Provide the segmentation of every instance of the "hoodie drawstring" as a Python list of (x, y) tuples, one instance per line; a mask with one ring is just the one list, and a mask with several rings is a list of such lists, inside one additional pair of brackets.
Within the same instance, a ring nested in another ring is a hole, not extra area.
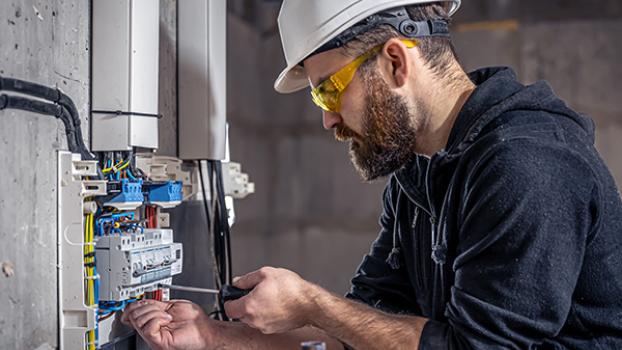
[(393, 247), (391, 251), (386, 260), (387, 264), (394, 270), (398, 270), (400, 267), (400, 254), (398, 230), (398, 216), (401, 199), (401, 191), (398, 192), (396, 208), (394, 215), (393, 240)]

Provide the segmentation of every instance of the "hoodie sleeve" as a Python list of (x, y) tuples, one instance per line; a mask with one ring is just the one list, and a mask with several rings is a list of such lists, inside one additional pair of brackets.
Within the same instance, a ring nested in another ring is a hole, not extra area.
[(530, 138), (503, 142), (479, 161), (465, 179), (464, 191), (460, 194), (462, 201), (458, 216), (459, 235), (453, 267), (455, 278), (445, 312), (448, 323), (429, 321), (423, 329), (420, 349), (532, 349), (558, 334), (565, 322), (570, 310), (572, 296), (581, 268), (587, 240), (597, 216), (598, 186), (586, 161), (564, 145), (542, 145)]
[(347, 293), (346, 297), (369, 305), (387, 312), (400, 313), (419, 314), (419, 310), (413, 310), (413, 305), (416, 305), (414, 291), (410, 283), (404, 263), (396, 270), (392, 269), (386, 261), (393, 247), (394, 207), (398, 189), (395, 179), (391, 178), (384, 191), (383, 198), (383, 212), (379, 221), (381, 229), (378, 238), (373, 242), (369, 253), (365, 255), (352, 280), (351, 290)]

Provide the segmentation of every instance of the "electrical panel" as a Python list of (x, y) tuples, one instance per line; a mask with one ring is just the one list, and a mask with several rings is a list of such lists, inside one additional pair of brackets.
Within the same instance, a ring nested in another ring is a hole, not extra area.
[[(129, 304), (143, 299), (168, 300), (169, 292), (163, 285), (172, 285), (174, 276), (183, 272), (183, 245), (174, 241), (175, 233), (169, 227), (171, 213), (165, 211), (192, 197), (205, 201), (206, 215), (211, 225), (207, 228), (214, 240), (214, 265), (218, 273), (215, 288), (232, 281), (229, 228), (234, 218), (232, 198), (243, 198), (254, 191), (254, 186), (238, 164), (218, 161), (226, 158), (226, 0), (184, 0), (177, 3), (179, 146), (179, 158), (158, 156), (148, 151), (158, 148), (159, 1), (150, 0), (92, 0), (92, 49), (91, 152), (84, 147), (78, 153), (58, 152), (58, 218), (59, 344), (61, 350), (114, 348), (117, 341), (133, 331), (115, 321), (117, 313)], [(206, 180), (196, 162), (185, 162), (181, 160), (209, 159), (205, 165)], [(217, 303), (217, 314), (223, 318), (224, 312)], [(142, 148), (149, 149), (144, 153), (135, 153)]]
[(93, 10), (92, 29), (93, 36), (92, 47), (92, 151), (128, 151), (133, 147), (158, 148), (158, 101), (159, 45), (159, 2), (151, 0), (93, 0), (92, 5)]
[(118, 326), (113, 327), (115, 313), (131, 303), (141, 299), (166, 300), (169, 292), (160, 285), (171, 285), (174, 277), (183, 271), (183, 246), (174, 241), (174, 231), (164, 226), (167, 221), (160, 218), (169, 216), (161, 210), (175, 207), (183, 201), (183, 187), (192, 187), (188, 182), (191, 176), (185, 171), (171, 167), (176, 173), (169, 173), (167, 167), (154, 178), (136, 166), (136, 156), (131, 152), (103, 152), (98, 155), (99, 161), (82, 161), (80, 155), (61, 151), (59, 155), (59, 189), (58, 193), (59, 209), (59, 307), (61, 311), (59, 316), (61, 349), (96, 349), (117, 339)]
[(178, 27), (177, 31), (178, 55), (178, 144), (179, 158), (193, 160), (202, 159), (221, 160), (225, 159), (226, 119), (226, 28), (227, 6), (226, 0), (178, 0)]

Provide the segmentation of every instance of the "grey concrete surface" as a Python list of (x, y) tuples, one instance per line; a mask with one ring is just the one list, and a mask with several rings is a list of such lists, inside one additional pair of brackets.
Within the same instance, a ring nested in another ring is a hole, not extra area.
[[(0, 262), (10, 262), (14, 267), (14, 275), (10, 277), (0, 274), (0, 349), (45, 349), (57, 347), (57, 334), (56, 177), (56, 150), (66, 148), (63, 126), (54, 118), (28, 113), (4, 110), (0, 112), (0, 162), (4, 165), (0, 185)], [(0, 2), (0, 75), (28, 80), (51, 86), (57, 86), (73, 97), (86, 126), (89, 94), (89, 2), (76, 0), (66, 1), (9, 0)], [(84, 132), (88, 136), (88, 126)]]

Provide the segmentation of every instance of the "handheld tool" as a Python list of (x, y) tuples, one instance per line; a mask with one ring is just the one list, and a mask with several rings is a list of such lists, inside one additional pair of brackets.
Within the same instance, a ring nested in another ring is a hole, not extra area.
[(177, 290), (181, 291), (201, 293), (214, 294), (219, 295), (223, 302), (234, 300), (238, 299), (247, 295), (251, 290), (242, 289), (229, 285), (223, 285), (220, 290), (214, 289), (210, 289), (184, 286), (163, 284), (159, 284), (159, 288), (167, 288), (173, 290)]

